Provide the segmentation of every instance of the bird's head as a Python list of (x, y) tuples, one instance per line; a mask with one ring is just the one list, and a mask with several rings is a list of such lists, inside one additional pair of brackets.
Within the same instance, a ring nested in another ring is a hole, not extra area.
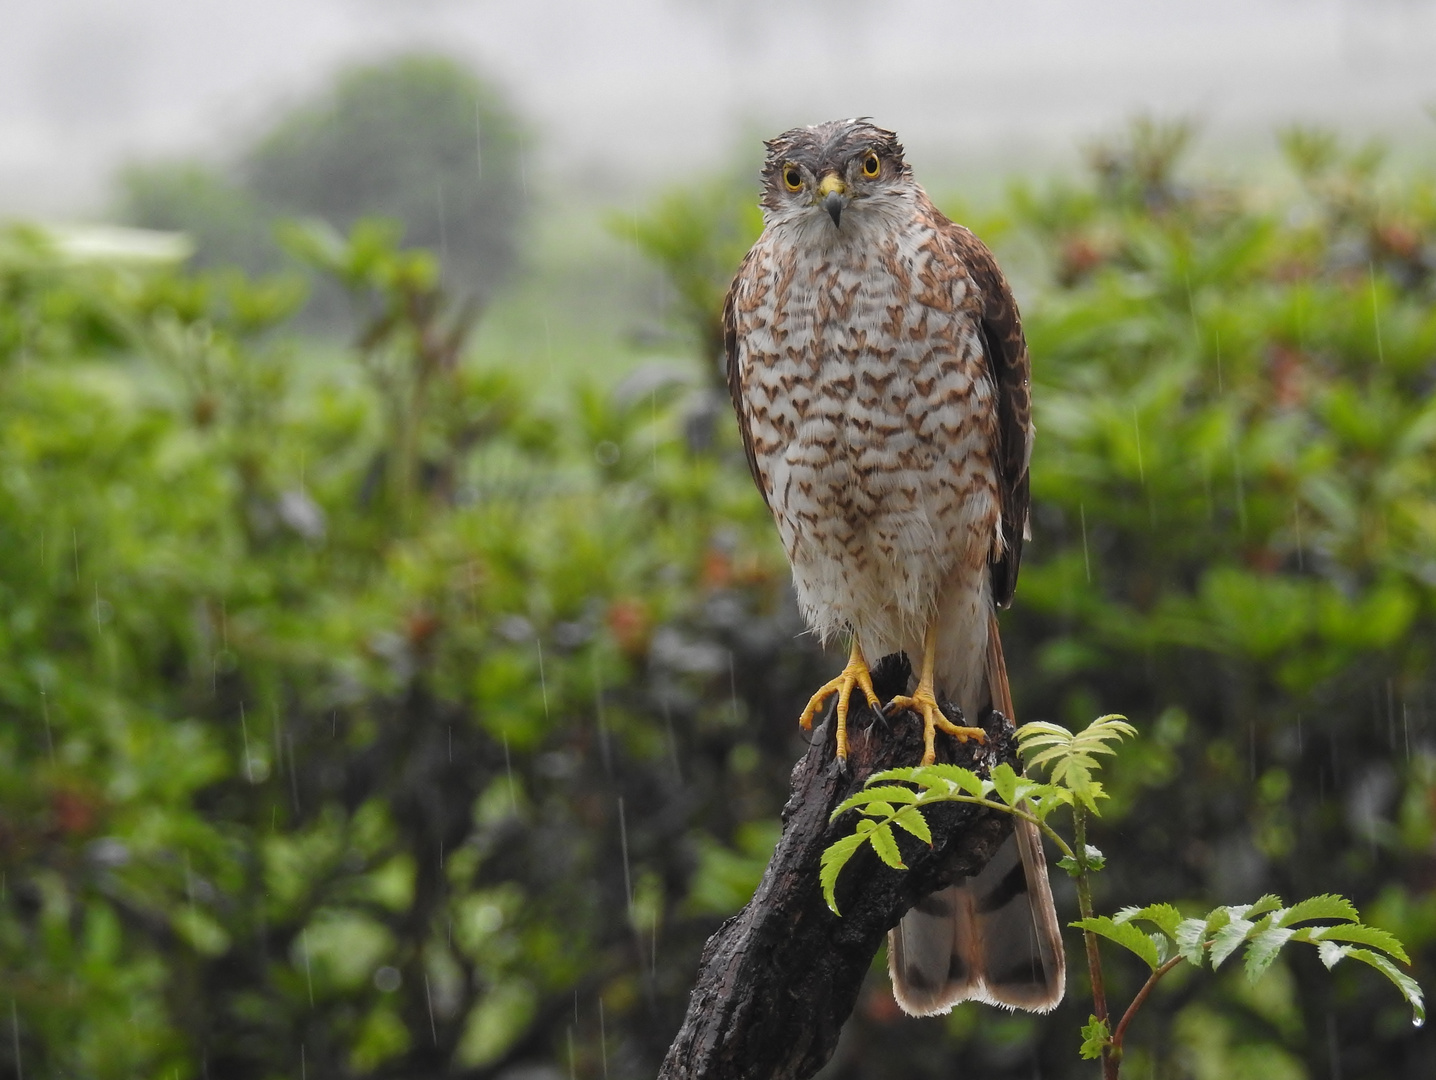
[(910, 168), (903, 159), (903, 149), (894, 133), (860, 118), (792, 129), (765, 143), (767, 154), (762, 173), (763, 187), (761, 202), (767, 223), (817, 221), (834, 230), (842, 230), (854, 220), (908, 197), (915, 190)]

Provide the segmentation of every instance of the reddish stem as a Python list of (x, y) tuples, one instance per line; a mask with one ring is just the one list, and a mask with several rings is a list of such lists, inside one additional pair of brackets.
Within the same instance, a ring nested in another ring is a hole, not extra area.
[(1131, 1001), (1112, 1037), (1111, 1046), (1115, 1059), (1120, 1062), (1122, 1051), (1122, 1043), (1128, 1026), (1156, 983), (1168, 972), (1182, 961), (1183, 957), (1179, 955), (1173, 957), (1152, 972), (1148, 979)]

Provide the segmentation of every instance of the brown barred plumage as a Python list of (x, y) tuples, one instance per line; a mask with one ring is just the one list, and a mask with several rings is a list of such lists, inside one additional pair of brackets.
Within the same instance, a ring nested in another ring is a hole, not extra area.
[[(804, 616), (823, 640), (848, 631), (855, 641), (848, 672), (865, 672), (865, 659), (900, 650), (933, 661), (909, 706), (941, 694), (973, 718), (990, 703), (1012, 716), (993, 609), (1011, 602), (1027, 526), (1031, 427), (1028, 353), (1015, 300), (991, 253), (971, 232), (942, 216), (915, 182), (896, 136), (861, 119), (794, 129), (769, 142), (762, 199), (766, 228), (736, 274), (724, 311), (729, 383), (750, 467), (779, 528)], [(1061, 944), (1039, 838), (1024, 828), (981, 876), (930, 898), (907, 915), (890, 939), (890, 962), (898, 1001), (911, 1013), (943, 1012), (967, 997), (1042, 1011), (1061, 999), (1064, 975)], [(839, 754), (852, 679), (816, 694), (804, 721), (823, 694), (840, 689)]]

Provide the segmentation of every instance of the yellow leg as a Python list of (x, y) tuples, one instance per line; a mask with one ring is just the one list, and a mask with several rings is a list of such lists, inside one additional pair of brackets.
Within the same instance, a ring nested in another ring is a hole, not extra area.
[(861, 688), (873, 709), (881, 709), (881, 704), (874, 690), (869, 669), (855, 636), (852, 645), (849, 660), (841, 673), (822, 687), (811, 697), (800, 718), (800, 724), (806, 730), (810, 730), (815, 717), (830, 694), (836, 691), (839, 695), (836, 709), (837, 731), (837, 760), (845, 761), (847, 754), (847, 741), (846, 724), (851, 695), (854, 688)]
[(887, 705), (888, 712), (909, 708), (923, 717), (925, 749), (921, 764), (928, 765), (935, 761), (935, 732), (940, 729), (963, 742), (970, 738), (985, 743), (985, 732), (980, 728), (959, 726), (952, 723), (941, 713), (935, 696), (934, 679), (937, 628), (935, 620), (927, 629), (924, 640), (924, 653), (919, 682), (914, 694), (895, 697)]

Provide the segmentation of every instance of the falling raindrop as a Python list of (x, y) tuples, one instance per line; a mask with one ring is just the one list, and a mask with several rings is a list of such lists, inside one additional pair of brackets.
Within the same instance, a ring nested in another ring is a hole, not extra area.
[(597, 649), (591, 651), (594, 685), (594, 702), (600, 753), (606, 775), (612, 777), (611, 755), (603, 705), (603, 684)]
[(729, 649), (728, 656), (728, 662), (730, 681), (730, 701), (735, 727), (740, 721), (738, 698), (736, 691), (736, 681), (733, 652)]
[(436, 178), (436, 198), (438, 215), (439, 237), (439, 259), (441, 269), (449, 263), (447, 248), (447, 221), (446, 206), (442, 178)]
[(545, 352), (549, 376), (552, 382), (555, 376), (551, 328), (549, 317), (544, 316), (542, 320), (544, 329)]
[(1132, 415), (1135, 438), (1135, 444), (1139, 477), (1139, 484), (1145, 486), (1145, 480), (1144, 463), (1139, 418), (1135, 404), (1132, 408)]
[(1301, 524), (1301, 514), (1299, 501), (1293, 500), (1293, 513), (1294, 527), (1297, 550), (1298, 571), (1304, 571), (1304, 548)]
[(1224, 393), (1223, 377), (1221, 343), (1219, 330), (1214, 329), (1214, 347), (1216, 368), (1217, 384), (1219, 394)]
[(1409, 716), (1409, 706), (1403, 701), (1402, 712), (1403, 732), (1406, 758), (1409, 763), (1410, 757)]
[(1389, 749), (1395, 750), (1395, 722), (1394, 689), (1393, 682), (1389, 677), (1386, 682), (1388, 741)]
[(314, 1007), (314, 1000), (312, 980), (312, 972), (309, 951), (307, 945), (307, 929), (302, 929), (300, 935), (300, 946), (304, 964), (310, 1009)]
[(1245, 497), (1244, 476), (1241, 456), (1235, 440), (1232, 440), (1231, 444), (1236, 503), (1239, 527), (1241, 536), (1245, 538), (1247, 530), (1247, 511)]
[(1088, 542), (1087, 527), (1085, 516), (1085, 503), (1079, 503), (1079, 515), (1082, 539), (1082, 546), (1086, 579), (1089, 585), (1092, 580)]
[(529, 193), (527, 184), (526, 167), (526, 149), (522, 134), (518, 138), (517, 158), (520, 180), (525, 202), (528, 201)]
[(426, 971), (424, 978), (427, 1005), (433, 1045), (437, 1047), (437, 1032), (429, 976)]
[(248, 741), (246, 715), (244, 702), (242, 700), (239, 707), (241, 723), (243, 754), (247, 781), (252, 784), (255, 782), (253, 770), (253, 764)]
[(475, 127), (476, 147), (476, 159), (475, 157), (477, 179), (482, 180), (483, 155), (482, 148), (482, 114), (476, 105)]
[(301, 1080), (307, 1080), (307, 1067), (305, 1046), (302, 1042), (300, 1047), (301, 1053)]
[(506, 733), (502, 738), (506, 773), (513, 812), (517, 817), (516, 785), (512, 768), (508, 739)]
[(663, 695), (660, 699), (662, 713), (664, 718), (671, 763), (675, 778), (681, 785), (682, 779), (675, 731), (672, 721), (669, 700)]
[(77, 587), (81, 579), (80, 574), (77, 529), (72, 528), (72, 539), (74, 562), (75, 580)]
[(541, 637), (536, 635), (535, 640), (537, 651), (541, 690), (546, 723), (551, 720), (549, 702), (547, 691), (545, 669)]
[(52, 729), (48, 711), (48, 699), (46, 691), (42, 687), (40, 693), (42, 704), (42, 712), (45, 729), (48, 752), (51, 764), (55, 765), (55, 752)]
[(12, 998), (12, 1036), (15, 1062), (17, 1073), (17, 1080), (23, 1080), (23, 1070), (19, 1030), (17, 1002)]
[(289, 764), (289, 775), (292, 806), (297, 818), (300, 811), (300, 805), (297, 787), (297, 770), (292, 736), (286, 733), (285, 738), (285, 744), (288, 752)]
[(1377, 351), (1378, 363), (1384, 365), (1384, 350), (1378, 302), (1377, 286), (1374, 265), (1369, 262), (1368, 266), (1375, 341)]
[(608, 1076), (606, 1046), (606, 1028), (603, 1001), (601, 997), (598, 1000), (598, 1009), (600, 1025), (600, 1046), (603, 1075), (606, 1080)]
[(630, 918), (632, 914), (633, 894), (632, 889), (628, 839), (624, 799), (620, 795), (617, 800), (618, 804), (622, 858), (624, 874), (625, 892)]

